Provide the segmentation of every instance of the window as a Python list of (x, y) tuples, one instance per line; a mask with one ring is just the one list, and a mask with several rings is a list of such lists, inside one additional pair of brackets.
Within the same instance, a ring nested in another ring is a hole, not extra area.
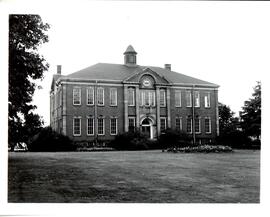
[(81, 89), (79, 88), (74, 88), (73, 91), (73, 105), (81, 105)]
[(192, 105), (191, 95), (191, 91), (186, 91), (186, 105), (187, 107), (191, 107)]
[(100, 105), (104, 105), (104, 88), (99, 87), (98, 89), (97, 87), (97, 104)]
[(113, 106), (117, 106), (117, 89), (115, 88), (111, 88), (110, 91), (110, 105)]
[(200, 121), (200, 117), (196, 117), (195, 120), (195, 133), (201, 133), (201, 126)]
[(176, 129), (177, 131), (181, 131), (182, 129), (182, 118), (180, 117), (176, 117)]
[(187, 133), (192, 133), (192, 121), (191, 117), (188, 117), (187, 120)]
[(79, 117), (74, 117), (73, 122), (73, 135), (76, 136), (80, 136), (81, 134), (81, 118)]
[(161, 107), (165, 107), (166, 105), (166, 93), (164, 89), (160, 89), (160, 105)]
[(135, 105), (134, 94), (134, 88), (128, 88), (128, 106), (134, 106)]
[(94, 88), (93, 87), (89, 87), (88, 89), (87, 87), (87, 105), (94, 105)]
[(87, 135), (94, 135), (94, 118), (92, 117), (87, 117)]
[(199, 91), (195, 91), (194, 94), (195, 101), (195, 105), (193, 106), (197, 107), (200, 107), (200, 95)]
[(102, 117), (98, 118), (98, 135), (104, 135), (104, 119), (105, 118)]
[(204, 98), (205, 106), (207, 108), (211, 107), (210, 106), (210, 93), (207, 93)]
[(160, 118), (160, 128), (161, 132), (165, 131), (166, 129), (166, 118)]
[(127, 120), (129, 120), (129, 132), (135, 132), (135, 117), (131, 117)]
[(112, 135), (116, 135), (117, 133), (117, 118), (111, 118), (110, 123), (110, 134)]
[(140, 97), (141, 105), (144, 106), (155, 106), (155, 92), (152, 90), (142, 90), (140, 93)]
[(181, 91), (180, 90), (176, 90), (175, 93), (175, 106), (177, 107), (181, 107)]
[(205, 120), (205, 133), (209, 133), (210, 135), (211, 131), (211, 119), (208, 117), (206, 117)]

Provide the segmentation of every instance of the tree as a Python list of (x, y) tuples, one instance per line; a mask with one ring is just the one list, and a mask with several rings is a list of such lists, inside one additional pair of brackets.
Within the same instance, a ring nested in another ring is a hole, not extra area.
[(256, 86), (252, 89), (254, 89), (254, 93), (252, 94), (252, 98), (244, 102), (244, 106), (242, 107), (242, 111), (240, 112), (241, 122), (241, 126), (246, 135), (252, 138), (256, 138), (256, 140), (260, 140), (261, 132), (261, 82), (257, 82)]
[(9, 117), (8, 121), (9, 125), (9, 144), (12, 149), (17, 142), (26, 142), (29, 136), (33, 133), (42, 125), (42, 121), (38, 115), (33, 113), (33, 111), (37, 106), (31, 104), (34, 92), (36, 88), (35, 80), (43, 79), (43, 73), (48, 70), (49, 65), (46, 62), (43, 56), (38, 53), (38, 49), (41, 44), (48, 42), (48, 37), (45, 32), (49, 29), (49, 24), (43, 23), (41, 17), (37, 15), (10, 15), (9, 20), (9, 96), (8, 100), (9, 110)]
[(220, 135), (217, 140), (217, 141), (223, 145), (227, 145), (239, 148), (244, 146), (247, 142), (247, 140), (244, 134), (241, 130), (241, 128), (239, 118), (234, 116), (234, 112), (231, 111), (230, 107), (221, 103), (219, 103), (219, 117)]

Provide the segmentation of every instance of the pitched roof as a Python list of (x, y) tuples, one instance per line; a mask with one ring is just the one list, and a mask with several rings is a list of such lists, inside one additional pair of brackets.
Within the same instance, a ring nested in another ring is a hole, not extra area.
[(129, 53), (133, 53), (137, 54), (137, 53), (133, 47), (132, 45), (129, 45), (124, 53), (124, 54)]
[(164, 77), (173, 84), (183, 84), (192, 85), (192, 84), (196, 85), (213, 86), (218, 87), (218, 85), (205, 81), (192, 77), (179, 73), (172, 71), (159, 67), (145, 66), (141, 66), (137, 65), (132, 67), (120, 64), (99, 63), (65, 76), (66, 78), (89, 79), (122, 81), (134, 74), (141, 72), (146, 68), (148, 68), (155, 72), (162, 77)]

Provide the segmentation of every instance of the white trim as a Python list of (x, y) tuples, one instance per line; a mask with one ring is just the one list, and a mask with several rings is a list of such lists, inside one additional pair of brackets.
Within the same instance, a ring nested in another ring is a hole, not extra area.
[[(118, 92), (117, 89), (118, 88), (110, 88), (110, 102), (110, 106), (117, 106), (118, 104), (117, 97), (118, 93), (116, 92)], [(115, 98), (116, 96), (114, 103), (116, 104), (112, 104), (111, 101), (112, 103), (112, 91), (115, 91)]]
[[(73, 119), (73, 136), (81, 136), (81, 118), (79, 115), (78, 117), (74, 116)], [(79, 119), (80, 120), (79, 124), (80, 122), (80, 134), (75, 134), (74, 131), (75, 123), (75, 119)]]
[[(87, 116), (86, 121), (86, 132), (87, 136), (94, 136), (95, 132), (95, 125), (94, 121), (95, 123), (95, 118), (92, 116)], [(93, 133), (91, 134), (88, 133), (88, 127), (89, 127), (88, 123), (89, 125), (88, 120), (91, 119), (92, 119), (92, 123)]]
[(135, 131), (136, 127), (136, 118), (134, 117), (128, 117), (128, 130), (131, 125), (130, 124), (130, 120), (133, 120), (134, 125), (133, 126)]
[[(192, 134), (193, 132), (193, 122), (191, 117), (187, 117), (186, 120), (186, 131), (188, 134)], [(192, 131), (188, 132), (188, 121), (190, 118), (191, 126), (191, 130)]]
[[(81, 105), (81, 88), (79, 87), (73, 87), (73, 105)], [(74, 94), (75, 90), (79, 90), (79, 99), (80, 103), (76, 104), (74, 102)]]
[[(110, 118), (110, 135), (117, 135), (118, 133), (118, 121), (116, 117), (112, 117), (114, 118)], [(112, 120), (115, 119), (116, 123), (116, 133), (114, 133), (116, 134), (112, 133)]]
[(188, 90), (193, 90), (191, 89), (196, 90), (205, 90), (212, 91), (217, 89), (218, 88), (210, 87), (195, 87), (193, 88), (189, 86), (178, 86), (174, 85), (170, 87), (173, 89)]
[[(159, 88), (160, 94), (159, 93), (160, 96), (160, 100), (159, 98), (160, 102), (160, 107), (166, 107), (166, 89), (161, 88), (160, 90)], [(164, 102), (163, 100), (164, 104), (161, 104), (161, 100), (163, 97)], [(164, 93), (163, 96), (161, 95), (162, 91)]]
[(65, 84), (81, 85), (88, 86), (88, 85), (103, 86), (111, 86), (122, 87), (123, 85), (124, 84), (107, 83), (93, 83), (96, 81), (94, 80), (91, 82), (86, 83), (80, 82), (72, 82), (64, 81), (60, 83)]
[(175, 122), (175, 126), (176, 130), (178, 130), (177, 127), (176, 121), (179, 120), (180, 128), (179, 130), (182, 131), (183, 130), (182, 121), (182, 117), (176, 117)]

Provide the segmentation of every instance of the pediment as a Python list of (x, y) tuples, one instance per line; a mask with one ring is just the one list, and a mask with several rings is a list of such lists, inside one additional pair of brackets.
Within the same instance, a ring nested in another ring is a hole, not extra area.
[(162, 84), (166, 85), (171, 83), (171, 82), (167, 80), (164, 76), (161, 76), (156, 72), (149, 68), (144, 68), (139, 72), (125, 79), (124, 82), (131, 83), (141, 83), (141, 79), (144, 77), (148, 76), (153, 78), (154, 82), (157, 84)]

